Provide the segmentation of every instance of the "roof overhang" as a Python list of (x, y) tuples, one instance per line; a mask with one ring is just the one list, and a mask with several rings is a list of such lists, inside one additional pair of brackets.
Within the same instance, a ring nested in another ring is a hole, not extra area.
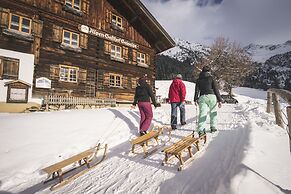
[(140, 0), (108, 0), (109, 3), (126, 18), (131, 25), (143, 36), (156, 51), (156, 53), (159, 53), (175, 46), (175, 42), (147, 9), (141, 2)]

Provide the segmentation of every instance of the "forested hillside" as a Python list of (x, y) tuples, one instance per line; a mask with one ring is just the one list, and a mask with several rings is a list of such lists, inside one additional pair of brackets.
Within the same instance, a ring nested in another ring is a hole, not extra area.
[(156, 79), (159, 80), (171, 80), (176, 74), (180, 74), (183, 76), (183, 80), (192, 81), (193, 83), (194, 79), (193, 76), (194, 66), (189, 64), (191, 63), (188, 61), (187, 60), (182, 62), (177, 60), (177, 59), (162, 55), (157, 55), (155, 59), (156, 67)]

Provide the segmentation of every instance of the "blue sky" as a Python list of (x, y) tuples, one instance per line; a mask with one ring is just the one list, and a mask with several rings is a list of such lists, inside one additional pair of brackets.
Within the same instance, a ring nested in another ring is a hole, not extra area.
[(214, 39), (218, 37), (224, 37), (237, 42), (244, 46), (250, 43), (263, 44), (279, 44), (291, 39), (291, 0), (141, 0), (146, 7), (173, 38), (179, 38), (193, 42), (200, 43), (207, 45), (212, 44)]

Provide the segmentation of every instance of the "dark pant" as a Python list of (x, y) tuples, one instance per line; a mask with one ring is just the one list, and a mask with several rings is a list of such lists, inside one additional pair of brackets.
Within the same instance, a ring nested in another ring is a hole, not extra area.
[(150, 127), (153, 116), (152, 107), (150, 102), (138, 102), (138, 106), (140, 113), (140, 132), (147, 131), (149, 128)]
[(172, 128), (176, 128), (177, 122), (177, 109), (179, 106), (180, 112), (180, 120), (181, 124), (184, 123), (185, 123), (185, 105), (183, 103), (179, 102), (174, 102), (176, 103), (171, 103), (171, 124)]

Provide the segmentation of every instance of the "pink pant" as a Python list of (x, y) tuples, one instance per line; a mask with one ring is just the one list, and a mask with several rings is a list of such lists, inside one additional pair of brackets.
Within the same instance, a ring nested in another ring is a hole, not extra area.
[(150, 127), (153, 116), (152, 107), (150, 102), (138, 102), (138, 106), (140, 113), (140, 132), (145, 131), (147, 131), (149, 128)]

